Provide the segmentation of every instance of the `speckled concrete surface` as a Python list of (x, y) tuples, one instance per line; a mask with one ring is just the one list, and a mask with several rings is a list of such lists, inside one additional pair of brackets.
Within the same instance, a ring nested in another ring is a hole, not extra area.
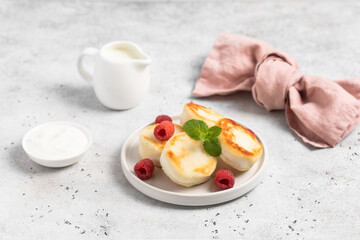
[[(360, 126), (339, 145), (331, 149), (316, 150), (303, 145), (294, 134), (289, 131), (283, 112), (279, 111), (269, 113), (254, 103), (249, 93), (240, 93), (232, 96), (192, 99), (190, 95), (201, 66), (218, 35), (223, 32), (239, 33), (262, 39), (293, 55), (298, 61), (303, 73), (319, 75), (332, 79), (360, 77), (360, 2), (308, 1), (179, 2), (167, 1), (148, 2), (84, 1), (21, 1), (2, 0), (0, 6), (0, 227), (0, 239), (195, 239), (360, 239)], [(267, 143), (270, 157), (266, 174), (259, 186), (245, 196), (227, 203), (208, 207), (183, 207), (163, 203), (145, 196), (130, 185), (122, 173), (120, 162), (121, 147), (129, 133), (161, 113), (178, 114), (187, 101), (193, 101), (213, 108), (257, 130)], [(142, 105), (127, 111), (111, 111), (102, 106), (96, 99), (92, 90), (79, 76), (76, 69), (76, 59), (82, 48), (90, 46), (98, 47), (111, 40), (130, 40), (139, 44), (153, 59), (151, 67), (152, 81), (150, 91)], [(74, 121), (89, 127), (95, 141), (82, 162), (66, 168), (52, 169), (39, 166), (28, 159), (21, 147), (21, 138), (26, 131), (38, 124), (55, 120)]]

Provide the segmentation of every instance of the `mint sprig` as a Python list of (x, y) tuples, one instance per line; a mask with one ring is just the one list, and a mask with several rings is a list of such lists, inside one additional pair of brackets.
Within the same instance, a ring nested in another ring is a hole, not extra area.
[(212, 138), (207, 140), (205, 140), (203, 145), (205, 150), (209, 155), (217, 157), (218, 156), (220, 156), (221, 152), (221, 147), (218, 138)]
[(200, 120), (192, 119), (186, 122), (183, 126), (184, 131), (193, 139), (195, 140), (199, 140), (203, 142), (204, 150), (210, 155), (215, 157), (220, 156), (221, 152), (221, 147), (218, 138), (217, 138), (220, 134), (222, 129), (218, 126), (214, 126), (210, 128), (209, 129), (207, 125), (204, 121)]

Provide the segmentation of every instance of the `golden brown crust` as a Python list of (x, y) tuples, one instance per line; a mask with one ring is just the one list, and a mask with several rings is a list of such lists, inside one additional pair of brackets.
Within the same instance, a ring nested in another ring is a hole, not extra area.
[(199, 116), (198, 111), (201, 110), (210, 114), (216, 114), (220, 116), (221, 115), (212, 110), (201, 105), (200, 105), (193, 103), (188, 103), (186, 104), (185, 104), (188, 108), (190, 110), (197, 116), (200, 118), (204, 118), (205, 117), (200, 115)]
[(184, 141), (182, 142), (186, 141), (181, 137), (183, 135), (179, 134), (181, 135), (176, 135), (172, 137), (169, 141), (170, 146), (171, 146), (175, 145), (177, 141)]
[(146, 141), (150, 142), (159, 149), (163, 149), (166, 143), (166, 141), (161, 141), (155, 140), (146, 136), (143, 136), (143, 137)]
[(183, 186), (188, 187), (202, 183), (208, 180), (215, 169), (216, 169), (217, 159), (210, 156), (203, 151), (202, 143), (192, 139), (184, 132), (172, 137), (165, 146), (160, 158), (160, 162), (165, 173), (172, 181)]
[(206, 112), (208, 111), (208, 108), (204, 107), (204, 106), (193, 103), (187, 103), (186, 106), (196, 115), (200, 117), (203, 117), (201, 116), (197, 113), (199, 111), (197, 110), (202, 110)]
[(249, 151), (243, 148), (236, 143), (236, 138), (232, 130), (230, 130), (235, 128), (242, 131), (246, 134), (250, 136), (251, 138), (257, 142), (258, 142), (255, 136), (246, 128), (232, 120), (227, 118), (222, 118), (224, 119), (220, 119), (217, 123), (217, 127), (218, 126), (222, 128), (221, 136), (220, 137), (230, 146), (236, 151), (242, 155), (249, 157), (252, 157), (261, 153), (262, 149), (262, 145), (260, 143), (260, 148), (254, 149), (253, 148), (253, 152), (249, 152)]
[(209, 175), (214, 166), (215, 162), (215, 161), (213, 158), (208, 164), (204, 165), (199, 168), (194, 169), (193, 171), (196, 172), (201, 173), (205, 175)]
[(166, 152), (166, 153), (168, 157), (172, 162), (172, 163), (176, 165), (179, 170), (183, 170), (181, 162), (181, 159), (185, 157), (188, 154), (184, 153), (180, 154), (181, 155), (176, 155), (170, 150)]

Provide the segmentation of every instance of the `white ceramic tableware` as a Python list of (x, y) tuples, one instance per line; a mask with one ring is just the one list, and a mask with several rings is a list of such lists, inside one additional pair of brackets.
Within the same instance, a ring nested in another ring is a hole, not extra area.
[[(243, 172), (233, 171), (235, 178), (235, 184), (233, 188), (221, 191), (218, 190), (213, 182), (213, 178), (202, 184), (189, 188), (181, 186), (171, 181), (159, 167), (156, 167), (151, 178), (147, 180), (142, 180), (137, 177), (133, 170), (134, 166), (140, 159), (138, 152), (138, 148), (139, 144), (138, 140), (141, 130), (150, 125), (148, 124), (138, 129), (129, 136), (122, 147), (121, 156), (121, 164), (124, 175), (133, 186), (138, 190), (152, 198), (165, 202), (178, 205), (195, 206), (202, 206), (216, 204), (226, 202), (242, 196), (254, 188), (260, 182), (264, 172), (267, 161), (267, 152), (266, 147), (260, 136), (254, 131), (257, 137), (264, 147), (262, 157), (247, 171)], [(179, 115), (171, 118), (175, 121), (179, 121)], [(228, 166), (218, 166), (218, 168), (224, 167), (229, 168)]]
[[(91, 47), (84, 49), (79, 57), (77, 65), (79, 73), (87, 82), (93, 86), (96, 96), (102, 104), (109, 108), (117, 110), (128, 109), (139, 105), (146, 95), (148, 91), (150, 78), (149, 69), (149, 65), (151, 61), (150, 57), (141, 50), (139, 46), (134, 43), (127, 41), (118, 41), (114, 42), (111, 42), (103, 46), (100, 50)], [(84, 67), (84, 58), (87, 56), (94, 57), (94, 61), (95, 61), (93, 73)]]
[(30, 159), (39, 164), (47, 167), (51, 167), (55, 168), (68, 166), (78, 162), (87, 151), (92, 143), (92, 138), (90, 133), (84, 126), (71, 122), (56, 121), (42, 124), (31, 129), (25, 134), (22, 140), (22, 145), (25, 152), (26, 152)]

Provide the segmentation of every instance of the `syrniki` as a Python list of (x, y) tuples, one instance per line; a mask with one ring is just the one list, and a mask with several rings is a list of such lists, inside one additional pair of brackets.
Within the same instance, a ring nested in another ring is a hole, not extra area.
[(180, 122), (182, 126), (183, 124), (189, 120), (194, 119), (201, 120), (205, 122), (209, 127), (214, 126), (219, 119), (223, 118), (225, 117), (218, 113), (213, 110), (197, 104), (191, 103), (186, 103), (184, 107), (182, 114), (180, 116)]
[[(167, 141), (161, 141), (157, 139), (154, 135), (154, 128), (159, 124), (154, 124), (149, 126), (142, 130), (139, 136), (139, 154), (141, 159), (147, 158), (151, 159), (155, 165), (160, 167), (160, 156), (163, 149)], [(174, 135), (179, 134), (177, 133), (183, 132), (183, 128), (179, 125), (178, 124), (174, 124), (174, 128), (175, 130)]]
[(165, 173), (170, 179), (176, 183), (186, 187), (190, 187), (207, 181), (216, 168), (217, 163), (217, 159), (209, 155), (205, 152), (201, 141), (194, 140), (185, 133), (179, 133), (168, 140), (162, 152), (160, 160), (162, 168)]
[(222, 128), (221, 134), (218, 138), (222, 149), (222, 154), (221, 152), (220, 158), (229, 165), (234, 168), (240, 171), (245, 171), (251, 168), (258, 160), (261, 156), (263, 151), (263, 146), (257, 139), (252, 132), (232, 120), (227, 118), (222, 118), (224, 119), (219, 120), (216, 125)]

